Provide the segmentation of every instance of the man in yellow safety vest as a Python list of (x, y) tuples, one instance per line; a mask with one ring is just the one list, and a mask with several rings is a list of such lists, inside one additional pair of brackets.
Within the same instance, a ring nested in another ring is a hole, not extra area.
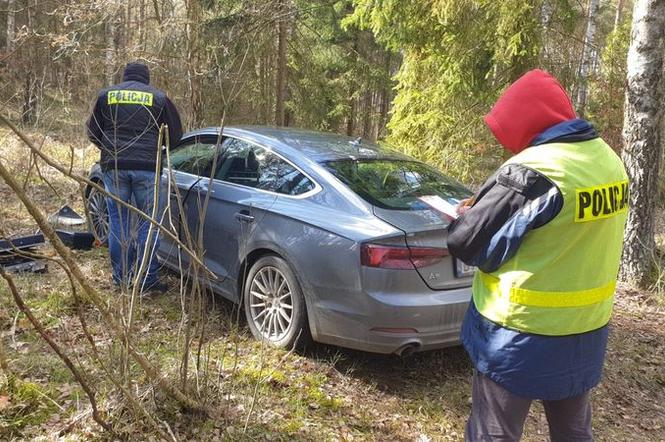
[(543, 401), (553, 441), (592, 441), (589, 391), (600, 382), (606, 346), (629, 200), (627, 174), (620, 159), (587, 121), (577, 118), (567, 94), (555, 78), (540, 70), (533, 70), (524, 75), (506, 90), (484, 120), (499, 142), (515, 155), (503, 164), (476, 194), (473, 203), (460, 208), (461, 215), (449, 228), (448, 245), (452, 254), (466, 263), (478, 267), (473, 284), (473, 298), (462, 327), (462, 341), (474, 364), (473, 403), (466, 431), (467, 440), (519, 440), (532, 400)]

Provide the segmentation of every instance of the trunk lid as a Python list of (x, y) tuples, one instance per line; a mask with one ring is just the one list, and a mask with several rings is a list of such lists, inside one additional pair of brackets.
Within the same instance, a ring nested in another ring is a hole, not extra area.
[[(429, 247), (447, 249), (447, 227), (450, 222), (447, 216), (432, 209), (414, 210), (393, 210), (374, 206), (374, 213), (377, 217), (404, 231), (407, 247)], [(425, 267), (415, 268), (428, 287), (435, 290), (443, 290), (464, 287), (471, 285), (472, 277), (468, 275), (458, 275), (456, 269), (456, 259), (448, 255), (435, 264)]]

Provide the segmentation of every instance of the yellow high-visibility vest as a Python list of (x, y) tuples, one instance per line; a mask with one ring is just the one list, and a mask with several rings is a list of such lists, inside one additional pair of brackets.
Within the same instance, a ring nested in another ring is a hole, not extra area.
[(593, 140), (571, 143), (553, 143), (528, 148), (505, 163), (521, 164), (538, 171), (554, 182), (563, 196), (563, 205), (559, 214), (548, 223), (527, 233), (515, 255), (492, 273), (476, 272), (473, 285), (473, 300), (479, 312), (495, 323), (524, 332), (545, 335), (558, 336), (582, 333), (597, 329), (607, 324), (611, 315), (629, 202), (628, 179), (623, 163), (613, 150), (599, 137)]

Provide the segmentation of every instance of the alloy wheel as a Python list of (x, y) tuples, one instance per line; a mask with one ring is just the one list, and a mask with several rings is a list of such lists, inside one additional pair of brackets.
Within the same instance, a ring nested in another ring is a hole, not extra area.
[(91, 189), (87, 199), (88, 210), (90, 219), (89, 222), (91, 229), (101, 243), (105, 243), (108, 239), (109, 231), (109, 222), (107, 206), (106, 196), (94, 188)]
[(288, 333), (293, 321), (293, 296), (287, 280), (280, 270), (272, 266), (267, 266), (260, 269), (255, 275), (251, 282), (249, 294), (249, 304), (252, 321), (263, 338), (270, 341), (279, 341)]

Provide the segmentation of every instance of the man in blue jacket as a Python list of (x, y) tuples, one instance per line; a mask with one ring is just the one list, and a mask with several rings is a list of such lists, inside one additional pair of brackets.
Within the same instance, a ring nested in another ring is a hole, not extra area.
[[(162, 146), (157, 145), (160, 129), (163, 125), (168, 126), (170, 146), (177, 144), (182, 135), (181, 121), (177, 110), (164, 92), (150, 85), (150, 75), (148, 67), (139, 63), (129, 63), (125, 69), (122, 82), (101, 90), (87, 124), (88, 138), (101, 150), (100, 161), (106, 190), (127, 203), (133, 202), (138, 209), (150, 216), (157, 197), (154, 192), (156, 179), (161, 175), (161, 170), (157, 170), (157, 157)], [(131, 222), (129, 210), (108, 197), (108, 205), (110, 229), (109, 236), (109, 249), (115, 285), (129, 287), (140, 267), (148, 240), (150, 223), (143, 218), (137, 219), (135, 224)], [(159, 267), (155, 255), (158, 245), (158, 233), (154, 228), (154, 235), (149, 243), (149, 259), (145, 276), (139, 283), (142, 291), (166, 291), (166, 285), (159, 281)], [(136, 231), (130, 231), (133, 225)]]
[(462, 326), (461, 339), (475, 367), (472, 390), (472, 408), (466, 430), (466, 439), (470, 441), (518, 441), (521, 437), (524, 423), (533, 400), (543, 401), (552, 441), (592, 441), (590, 390), (597, 385), (601, 377), (628, 207), (628, 178), (621, 160), (599, 136), (589, 122), (576, 118), (570, 99), (556, 79), (542, 70), (533, 70), (524, 75), (505, 91), (485, 120), (497, 140), (514, 155), (479, 190), (470, 209), (467, 204), (458, 211), (463, 214), (449, 227), (448, 246), (453, 255), (464, 262), (478, 267), (473, 284), (473, 298)]

